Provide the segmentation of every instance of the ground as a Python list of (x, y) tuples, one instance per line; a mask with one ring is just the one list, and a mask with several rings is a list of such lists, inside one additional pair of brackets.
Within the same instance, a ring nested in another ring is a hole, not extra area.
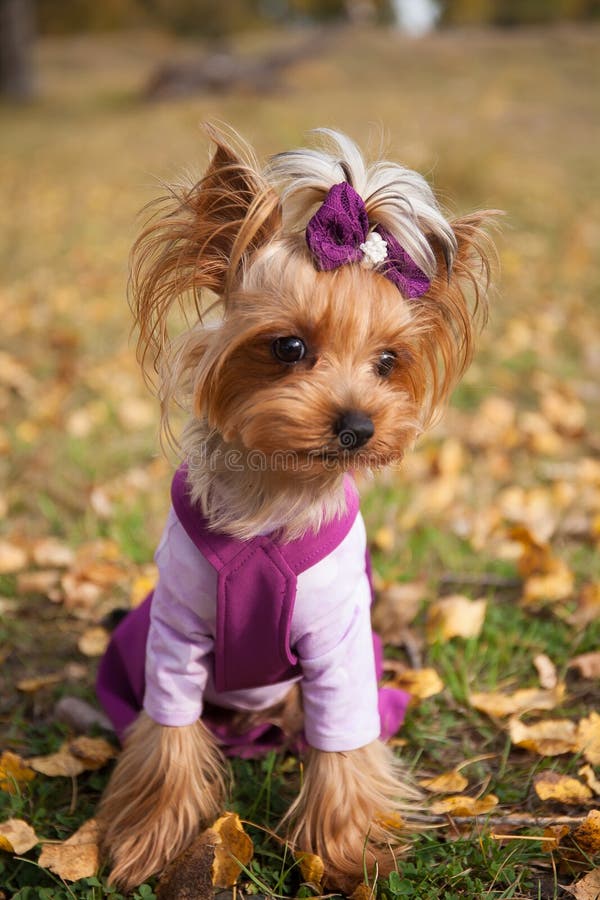
[[(557, 845), (543, 829), (560, 822), (573, 829), (600, 803), (597, 784), (599, 680), (594, 655), (600, 641), (600, 350), (599, 307), (598, 28), (451, 31), (412, 42), (385, 31), (335, 33), (317, 56), (294, 63), (271, 93), (202, 95), (156, 104), (140, 99), (151, 70), (159, 61), (194, 54), (195, 48), (153, 34), (138, 34), (45, 41), (37, 49), (39, 99), (28, 107), (0, 107), (3, 142), (0, 271), (2, 326), (0, 337), (0, 639), (0, 749), (27, 759), (52, 752), (73, 733), (56, 718), (55, 702), (67, 694), (93, 701), (93, 672), (106, 614), (139, 599), (152, 580), (151, 558), (166, 509), (171, 466), (158, 447), (156, 405), (142, 382), (129, 338), (130, 320), (125, 298), (128, 251), (138, 226), (137, 211), (183, 169), (202, 170), (208, 147), (198, 125), (206, 119), (228, 121), (253, 142), (261, 155), (298, 145), (310, 127), (331, 125), (425, 173), (455, 212), (487, 207), (505, 210), (497, 239), (499, 258), (487, 327), (479, 342), (477, 356), (444, 419), (401, 468), (360, 485), (381, 594), (377, 615), (387, 639), (391, 678), (412, 683), (415, 700), (397, 744), (418, 779), (460, 769), (470, 782), (461, 795), (485, 800), (481, 816), (465, 818), (442, 804), (449, 791), (433, 794), (439, 828), (418, 838), (393, 877), (376, 885), (384, 897), (558, 897), (598, 864), (598, 845), (570, 834)], [(273, 827), (299, 770), (295, 758), (236, 764), (236, 804), (256, 845), (253, 864), (242, 877), (244, 891), (290, 896), (304, 891), (298, 867), (260, 827)], [(23, 818), (43, 840), (63, 840), (92, 815), (107, 768), (71, 777), (36, 776), (30, 783), (0, 776), (0, 819)], [(37, 848), (17, 858), (0, 852), (0, 888), (6, 897), (109, 897), (105, 875), (68, 884), (38, 864)], [(546, 771), (575, 777), (588, 791), (542, 800), (539, 776)], [(256, 53), (273, 41), (294, 43), (298, 37), (271, 33), (240, 38), (239, 52)], [(559, 746), (518, 729), (545, 720), (559, 721)], [(474, 617), (470, 636), (456, 635), (455, 595), (461, 595), (458, 618)], [(473, 696), (493, 690), (508, 695), (509, 711)], [(540, 696), (513, 699), (521, 688), (540, 688)]]

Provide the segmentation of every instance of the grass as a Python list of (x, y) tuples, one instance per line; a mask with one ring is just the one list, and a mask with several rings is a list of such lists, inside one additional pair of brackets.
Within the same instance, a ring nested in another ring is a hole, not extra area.
[[(0, 576), (0, 747), (28, 756), (52, 752), (69, 732), (55, 718), (54, 704), (65, 693), (93, 700), (93, 663), (76, 649), (79, 635), (127, 597), (162, 531), (171, 465), (159, 457), (155, 409), (145, 390), (128, 339), (130, 321), (124, 298), (127, 254), (137, 228), (136, 213), (157, 191), (156, 181), (204, 164), (206, 149), (197, 125), (204, 119), (225, 119), (251, 139), (263, 155), (298, 143), (311, 126), (332, 125), (377, 148), (382, 133), (393, 154), (426, 174), (462, 210), (484, 205), (507, 210), (499, 243), (502, 273), (476, 359), (443, 422), (402, 466), (363, 486), (363, 510), (370, 535), (387, 528), (392, 544), (374, 547), (374, 564), (383, 584), (422, 578), (425, 602), (411, 629), (424, 665), (436, 667), (445, 691), (412, 707), (402, 732), (403, 756), (415, 771), (435, 774), (465, 764), (471, 794), (493, 792), (501, 799), (500, 819), (512, 811), (532, 818), (531, 826), (503, 842), (489, 837), (498, 822), (450, 823), (419, 835), (391, 878), (375, 880), (381, 898), (560, 898), (577, 871), (557, 871), (561, 856), (543, 853), (534, 817), (561, 816), (566, 808), (540, 801), (531, 789), (534, 776), (546, 768), (577, 775), (578, 756), (547, 758), (512, 746), (504, 729), (469, 706), (469, 692), (536, 685), (532, 660), (540, 651), (549, 655), (568, 684), (564, 707), (548, 715), (576, 719), (599, 707), (598, 682), (579, 680), (566, 668), (570, 658), (600, 645), (599, 618), (582, 628), (568, 623), (580, 605), (582, 585), (600, 581), (600, 559), (597, 551), (600, 484), (584, 465), (600, 448), (598, 372), (598, 269), (594, 262), (599, 208), (597, 28), (509, 32), (454, 31), (413, 42), (379, 31), (338, 33), (325, 54), (295, 66), (272, 94), (200, 96), (154, 106), (139, 99), (140, 88), (156, 61), (194, 49), (153, 34), (47, 41), (38, 46), (41, 98), (28, 108), (0, 107), (4, 153), (0, 165), (6, 200), (0, 211), (0, 296), (3, 310), (0, 343), (0, 510), (5, 512), (0, 534), (30, 549), (41, 536), (54, 535), (75, 549), (100, 538), (114, 542), (125, 574), (91, 609), (69, 608), (20, 587), (19, 573)], [(299, 778), (299, 761), (272, 756), (260, 761), (234, 761), (235, 809), (249, 822), (256, 855), (242, 881), (246, 893), (309, 896), (295, 863), (267, 830), (275, 826)], [(106, 778), (105, 770), (71, 779), (38, 778), (12, 795), (0, 790), (0, 820), (23, 817), (47, 840), (64, 839), (92, 814)], [(508, 526), (516, 520), (540, 529), (575, 574), (575, 589), (568, 599), (523, 608), (515, 559), (507, 547)], [(0, 852), (0, 891), (10, 898), (119, 898), (107, 885), (105, 872), (70, 885), (38, 866), (36, 849), (21, 860)], [(423, 640), (427, 603), (456, 589), (489, 601), (481, 636), (429, 645)], [(565, 398), (565, 411), (582, 406), (584, 424), (570, 430), (547, 410), (553, 392)], [(22, 676), (63, 672), (60, 683), (26, 695), (15, 687)], [(504, 402), (509, 424), (500, 425), (486, 406), (491, 398)], [(250, 50), (275, 39), (272, 33), (240, 39), (241, 49)], [(69, 661), (80, 665), (78, 678), (64, 674)], [(154, 889), (148, 884), (133, 896), (150, 900)], [(388, 653), (407, 662), (400, 645)]]

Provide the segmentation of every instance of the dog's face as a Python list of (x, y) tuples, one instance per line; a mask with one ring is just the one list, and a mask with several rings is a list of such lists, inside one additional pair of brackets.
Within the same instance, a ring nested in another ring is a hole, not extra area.
[(288, 255), (286, 265), (273, 265), (274, 252), (266, 252), (264, 261), (257, 260), (238, 290), (231, 295), (227, 314), (221, 326), (207, 331), (199, 338), (204, 347), (196, 369), (195, 411), (198, 416), (208, 415), (210, 426), (217, 428), (225, 440), (261, 454), (267, 468), (292, 470), (296, 478), (303, 473), (308, 477), (349, 468), (378, 467), (400, 459), (420, 428), (427, 381), (420, 349), (420, 324), (407, 302), (388, 279), (351, 265), (332, 272), (319, 272), (300, 254)]
[[(246, 162), (218, 135), (213, 135), (218, 147), (203, 180), (172, 192), (165, 211), (146, 228), (133, 250), (132, 289), (142, 357), (150, 350), (160, 368), (163, 415), (168, 427), (168, 404), (177, 394), (191, 395), (192, 413), (232, 447), (255, 455), (252, 463), (262, 471), (317, 484), (347, 469), (377, 468), (399, 460), (445, 399), (471, 357), (474, 318), (479, 304), (479, 280), (487, 271), (487, 259), (481, 247), (483, 212), (448, 222), (441, 214), (430, 189), (418, 174), (386, 162), (364, 170), (355, 146), (337, 135), (335, 154), (306, 151), (281, 155), (270, 175), (283, 175), (288, 185), (281, 196), (252, 159)], [(409, 299), (383, 272), (353, 261), (323, 272), (307, 244), (307, 219), (327, 196), (333, 180), (347, 177), (365, 193), (364, 216), (397, 234), (427, 272), (427, 287)], [(200, 319), (175, 344), (170, 340), (167, 321), (173, 304), (192, 297)], [(223, 314), (221, 322), (207, 326), (200, 311), (207, 292), (215, 296)], [(344, 153), (353, 163), (340, 163)]]

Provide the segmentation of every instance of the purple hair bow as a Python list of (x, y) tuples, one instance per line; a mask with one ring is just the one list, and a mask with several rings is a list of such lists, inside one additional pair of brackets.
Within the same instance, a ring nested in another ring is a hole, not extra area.
[(369, 236), (369, 223), (364, 201), (347, 181), (332, 186), (320, 208), (309, 221), (306, 230), (306, 240), (319, 271), (330, 271), (348, 263), (367, 261), (377, 266), (378, 271), (395, 284), (404, 297), (411, 298), (421, 296), (430, 288), (430, 280), (390, 232), (378, 225)]

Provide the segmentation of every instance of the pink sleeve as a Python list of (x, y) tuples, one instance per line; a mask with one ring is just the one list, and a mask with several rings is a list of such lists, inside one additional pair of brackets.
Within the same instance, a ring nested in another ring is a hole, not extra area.
[(364, 565), (366, 542), (363, 522), (359, 516), (350, 533), (335, 552), (299, 578), (294, 625), (300, 630), (295, 646), (301, 662), (303, 677), (301, 683), (305, 716), (305, 734), (309, 745), (327, 751), (347, 751), (361, 747), (378, 738), (380, 730), (376, 673), (370, 617), (371, 591)]
[(159, 570), (159, 578), (151, 608), (151, 621), (146, 654), (146, 686), (144, 708), (153, 720), (163, 725), (180, 726), (191, 724), (200, 717), (203, 707), (203, 695), (208, 676), (208, 659), (213, 649), (215, 591), (216, 577), (214, 571), (188, 537), (172, 509), (155, 557)]

